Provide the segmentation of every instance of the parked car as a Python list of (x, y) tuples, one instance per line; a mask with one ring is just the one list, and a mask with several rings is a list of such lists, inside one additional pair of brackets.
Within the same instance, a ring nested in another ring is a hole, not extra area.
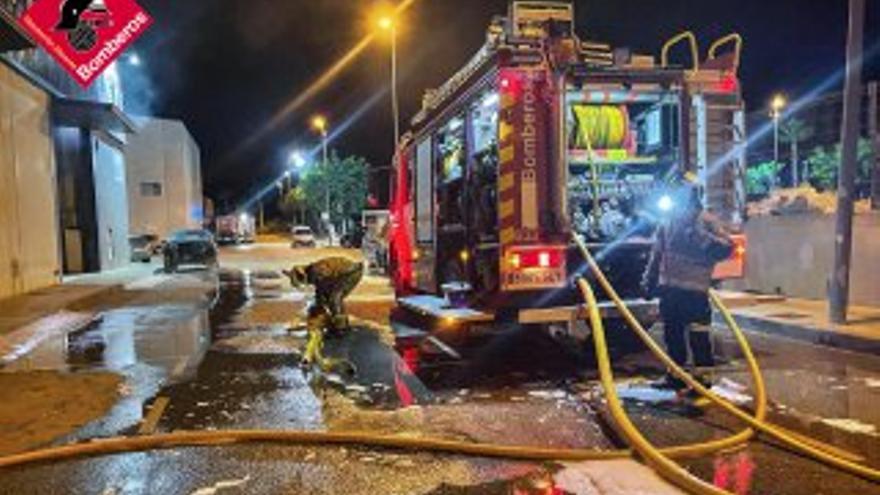
[(291, 229), (292, 237), (291, 247), (295, 248), (304, 247), (316, 247), (316, 238), (312, 229), (307, 226), (296, 226)]
[(129, 241), (131, 248), (131, 261), (135, 262), (150, 263), (153, 256), (158, 255), (162, 249), (162, 243), (157, 235), (145, 234), (145, 235), (130, 236)]
[(165, 273), (174, 273), (183, 265), (199, 265), (210, 269), (217, 266), (218, 258), (218, 249), (213, 235), (208, 230), (181, 230), (171, 235), (163, 249), (164, 267)]

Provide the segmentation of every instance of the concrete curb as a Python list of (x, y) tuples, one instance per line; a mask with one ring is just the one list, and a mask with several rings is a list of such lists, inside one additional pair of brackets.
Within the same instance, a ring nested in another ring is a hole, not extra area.
[(100, 314), (92, 312), (79, 312), (59, 311), (59, 312), (41, 317), (5, 335), (0, 337), (0, 370), (27, 356), (49, 339), (56, 337), (75, 334), (89, 328), (101, 319)]
[[(745, 331), (782, 337), (811, 344), (850, 351), (880, 356), (880, 340), (870, 338), (852, 334), (837, 332), (833, 330), (782, 322), (763, 318), (733, 314), (736, 321)], [(713, 317), (714, 323), (718, 325), (725, 325), (720, 314), (716, 312)]]

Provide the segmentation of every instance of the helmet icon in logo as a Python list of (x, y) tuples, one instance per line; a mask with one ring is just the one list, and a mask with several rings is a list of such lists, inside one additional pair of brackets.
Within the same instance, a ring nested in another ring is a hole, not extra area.
[(61, 9), (61, 18), (54, 29), (67, 32), (67, 39), (73, 48), (81, 52), (87, 52), (94, 48), (98, 41), (97, 30), (112, 26), (111, 15), (103, 0), (64, 0)]

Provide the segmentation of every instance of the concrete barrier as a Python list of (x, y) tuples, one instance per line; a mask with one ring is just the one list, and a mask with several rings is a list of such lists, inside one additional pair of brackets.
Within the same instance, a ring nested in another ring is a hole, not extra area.
[[(791, 297), (811, 299), (827, 299), (827, 280), (832, 269), (835, 228), (834, 216), (809, 214), (804, 215), (756, 217), (749, 220), (746, 229), (749, 240), (749, 247), (745, 280), (726, 284), (729, 288), (737, 290), (752, 290), (764, 293), (781, 293)], [(854, 223), (854, 252), (851, 276), (851, 304), (880, 307), (880, 212), (856, 215)]]

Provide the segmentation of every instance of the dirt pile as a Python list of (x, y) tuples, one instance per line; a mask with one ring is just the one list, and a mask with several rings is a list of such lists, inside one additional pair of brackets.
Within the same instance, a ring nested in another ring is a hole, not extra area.
[[(835, 191), (820, 192), (808, 186), (798, 188), (790, 189), (780, 189), (771, 193), (769, 197), (759, 201), (753, 202), (748, 205), (748, 213), (750, 217), (774, 215), (779, 216), (809, 214), (831, 215), (836, 212), (837, 204), (837, 196)], [(866, 200), (857, 201), (855, 209), (857, 214), (870, 212), (870, 201)]]

